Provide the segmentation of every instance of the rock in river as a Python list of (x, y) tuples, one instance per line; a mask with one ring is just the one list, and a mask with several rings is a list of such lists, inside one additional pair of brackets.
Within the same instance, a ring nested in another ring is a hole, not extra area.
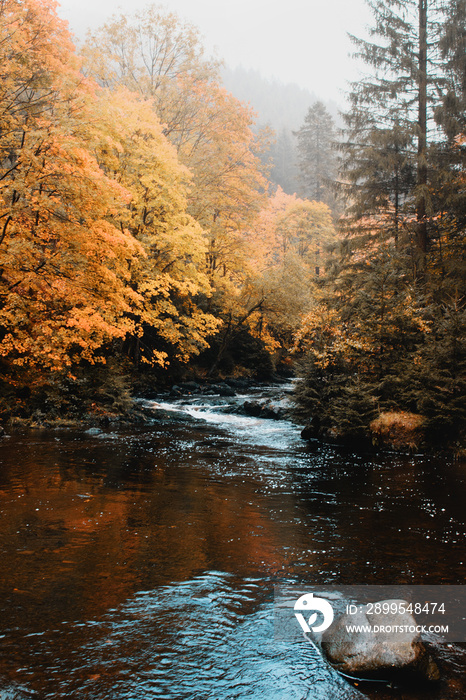
[[(408, 605), (407, 601), (389, 600), (378, 603), (377, 609), (395, 609), (399, 612), (386, 614), (373, 612), (376, 604), (369, 606), (358, 606), (358, 611), (355, 615), (346, 614), (339, 618), (322, 636), (322, 647), (329, 661), (337, 670), (353, 676), (389, 678), (414, 675), (429, 681), (438, 680), (440, 676), (438, 667), (426, 649), (417, 628), (417, 622), (410, 613), (403, 611)], [(363, 626), (362, 631), (354, 631), (355, 626)], [(353, 629), (348, 631), (347, 626)]]

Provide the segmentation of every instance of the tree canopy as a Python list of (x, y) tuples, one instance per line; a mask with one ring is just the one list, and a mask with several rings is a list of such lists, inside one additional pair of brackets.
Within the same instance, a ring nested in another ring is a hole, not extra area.
[(77, 356), (92, 360), (105, 343), (116, 337), (122, 337), (133, 327), (128, 313), (135, 300), (134, 292), (127, 283), (131, 263), (141, 252), (140, 246), (128, 231), (117, 226), (111, 217), (112, 212), (128, 200), (129, 194), (124, 187), (103, 172), (90, 148), (85, 123), (93, 118), (94, 87), (82, 77), (66, 28), (57, 17), (52, 3), (37, 2), (23, 3), (6, 0), (0, 4), (0, 69), (1, 73), (0, 156), (1, 169), (0, 210), (1, 234), (0, 241), (1, 355), (18, 364), (31, 363), (54, 367), (69, 365)]

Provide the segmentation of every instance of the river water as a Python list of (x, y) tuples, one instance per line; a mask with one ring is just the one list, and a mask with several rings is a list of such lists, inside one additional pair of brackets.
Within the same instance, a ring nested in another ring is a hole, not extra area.
[[(334, 672), (302, 637), (290, 642), (273, 638), (273, 593), (275, 584), (463, 584), (465, 568), (465, 471), (453, 460), (394, 454), (353, 454), (325, 444), (308, 445), (300, 439), (298, 428), (288, 421), (255, 418), (234, 414), (235, 407), (249, 396), (229, 399), (198, 397), (159, 402), (153, 424), (134, 429), (14, 432), (0, 443), (0, 699), (24, 698), (210, 700), (333, 700), (357, 698), (465, 699), (465, 653), (461, 645), (436, 644), (444, 679), (435, 689), (402, 691), (370, 686), (354, 688)], [(282, 386), (259, 391), (282, 394)]]

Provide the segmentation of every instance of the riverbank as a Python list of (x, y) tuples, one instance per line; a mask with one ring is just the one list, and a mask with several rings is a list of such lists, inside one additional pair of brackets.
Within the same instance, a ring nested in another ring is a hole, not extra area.
[[(262, 382), (250, 377), (216, 377), (207, 379), (199, 376), (171, 384), (142, 383), (140, 376), (135, 383), (121, 378), (96, 387), (75, 383), (70, 391), (66, 383), (51, 397), (44, 394), (41, 401), (35, 396), (19, 397), (16, 407), (12, 404), (9, 418), (0, 425), (0, 439), (8, 430), (65, 430), (139, 426), (174, 418), (173, 411), (167, 415), (153, 407), (161, 402), (187, 400), (198, 397), (233, 400), (229, 410), (234, 414), (274, 420), (287, 420), (299, 425), (300, 421), (296, 418), (293, 403), (294, 381), (289, 375), (277, 374)], [(301, 437), (311, 448), (321, 444), (328, 444), (358, 452), (389, 452), (405, 454), (425, 454), (453, 456), (462, 461), (466, 459), (466, 451), (461, 443), (440, 445), (429, 443), (424, 434), (422, 416), (393, 411), (374, 420), (365, 434), (344, 435), (322, 428), (316, 419), (301, 427)], [(251, 397), (246, 395), (268, 389), (274, 386), (274, 396)]]
[[(188, 399), (192, 397), (218, 397), (230, 399), (271, 386), (283, 387), (283, 397), (290, 394), (289, 379), (283, 376), (275, 375), (268, 381), (262, 382), (246, 377), (218, 377), (207, 380), (202, 379), (183, 381), (163, 387), (149, 384), (143, 387), (138, 383), (134, 388), (138, 392), (132, 396), (129, 386), (119, 386), (113, 391), (97, 391), (90, 396), (88, 391), (80, 393), (81, 403), (78, 394), (71, 399), (69, 394), (67, 403), (62, 399), (53, 401), (45, 399), (37, 406), (38, 400), (29, 398), (29, 402), (21, 399), (17, 402), (16, 411), (14, 405), (11, 406), (10, 414), (0, 428), (0, 437), (5, 428), (57, 429), (139, 425), (153, 422), (161, 414), (152, 408), (150, 402)], [(265, 398), (260, 401), (240, 401), (234, 410), (245, 415), (259, 416), (272, 419), (289, 419), (288, 406), (275, 404), (271, 399)]]
[(429, 436), (423, 425), (424, 421), (422, 416), (399, 411), (393, 411), (389, 413), (382, 413), (370, 423), (369, 428), (364, 433), (352, 434), (340, 434), (332, 430), (321, 429), (311, 422), (302, 429), (301, 436), (311, 444), (323, 442), (335, 445), (339, 445), (355, 451), (374, 452), (389, 452), (405, 454), (424, 454), (452, 456), (461, 461), (466, 461), (466, 448), (463, 441), (458, 440), (439, 444), (438, 440), (428, 440)]

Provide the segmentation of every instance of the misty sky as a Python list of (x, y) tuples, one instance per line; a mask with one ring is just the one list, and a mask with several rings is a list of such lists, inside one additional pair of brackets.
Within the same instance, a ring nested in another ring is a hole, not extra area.
[[(231, 0), (169, 0), (161, 4), (197, 26), (205, 39), (204, 44), (210, 53), (215, 47), (217, 55), (233, 68), (239, 65), (259, 70), (264, 77), (277, 79), (284, 83), (293, 82), (314, 92), (319, 98), (341, 102), (349, 80), (356, 79), (358, 74), (355, 62), (348, 55), (353, 49), (346, 35), (348, 31), (358, 36), (365, 36), (365, 28), (370, 22), (370, 14), (364, 0)], [(119, 10), (130, 13), (149, 4), (146, 0), (133, 0), (127, 3), (108, 0), (61, 0), (60, 16), (69, 21), (72, 30), (80, 37), (88, 26), (97, 27), (109, 16)]]

